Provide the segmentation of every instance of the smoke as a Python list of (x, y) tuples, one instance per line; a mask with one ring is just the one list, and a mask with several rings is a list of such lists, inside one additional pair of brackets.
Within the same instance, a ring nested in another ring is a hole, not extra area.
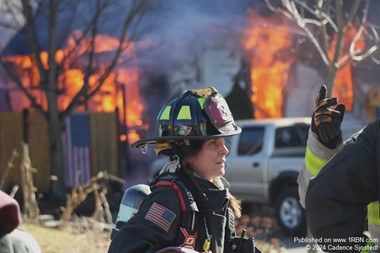
[(196, 55), (207, 47), (212, 46), (229, 46), (236, 46), (237, 41), (246, 21), (246, 15), (249, 8), (256, 1), (248, 0), (241, 0), (237, 1), (227, 0), (220, 0), (216, 1), (210, 0), (195, 1), (179, 0), (163, 0), (156, 2), (158, 11), (150, 15), (147, 22), (154, 23), (152, 30), (145, 38), (151, 46), (147, 50), (142, 52), (141, 62), (159, 71), (166, 72), (172, 70), (187, 61), (189, 61)]

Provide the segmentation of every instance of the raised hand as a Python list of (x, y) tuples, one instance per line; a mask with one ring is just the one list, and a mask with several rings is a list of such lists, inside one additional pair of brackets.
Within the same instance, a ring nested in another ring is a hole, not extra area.
[(336, 148), (342, 141), (341, 124), (344, 116), (345, 108), (344, 104), (338, 104), (338, 99), (335, 97), (327, 98), (327, 89), (324, 84), (320, 89), (319, 93), (316, 99), (316, 104), (315, 109), (313, 113), (312, 120), (311, 129), (316, 138), (324, 145), (329, 148), (332, 149)]

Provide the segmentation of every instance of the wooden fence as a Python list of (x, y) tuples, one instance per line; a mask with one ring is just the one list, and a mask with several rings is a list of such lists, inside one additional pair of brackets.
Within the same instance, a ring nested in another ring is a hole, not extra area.
[[(22, 112), (0, 112), (0, 180), (4, 180), (9, 183), (15, 183), (19, 184), (21, 180), (20, 175), (20, 157), (16, 157), (14, 163), (14, 167), (10, 167), (8, 163), (14, 150), (21, 154), (25, 134), (23, 129), (28, 129), (27, 134), (32, 167), (36, 169), (34, 176), (35, 185), (41, 193), (49, 190), (50, 179), (49, 181), (50, 171), (50, 156), (48, 139), (47, 124), (42, 115), (36, 112), (29, 113), (26, 123)], [(99, 171), (106, 171), (110, 174), (121, 177), (119, 167), (118, 124), (117, 113), (89, 113), (90, 118), (91, 154), (91, 174), (95, 175)], [(28, 127), (23, 127), (25, 122)]]

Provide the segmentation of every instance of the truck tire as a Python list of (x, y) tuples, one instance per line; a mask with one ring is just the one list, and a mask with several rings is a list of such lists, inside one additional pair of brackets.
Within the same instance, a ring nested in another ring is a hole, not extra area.
[(284, 189), (277, 197), (275, 203), (275, 210), (277, 221), (286, 233), (287, 235), (294, 236), (306, 236), (306, 219), (305, 215), (304, 210), (300, 204), (299, 199), (298, 190), (296, 186), (292, 186)]

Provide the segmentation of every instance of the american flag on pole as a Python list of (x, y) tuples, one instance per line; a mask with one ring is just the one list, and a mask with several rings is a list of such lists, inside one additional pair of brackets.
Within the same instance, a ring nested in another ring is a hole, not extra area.
[(78, 183), (81, 184), (87, 183), (91, 177), (91, 155), (90, 151), (91, 145), (90, 136), (90, 118), (88, 113), (75, 113), (66, 118), (66, 130), (63, 135), (64, 151), (65, 154), (66, 184), (67, 187), (73, 187), (75, 184), (75, 180), (79, 172), (79, 178)]

